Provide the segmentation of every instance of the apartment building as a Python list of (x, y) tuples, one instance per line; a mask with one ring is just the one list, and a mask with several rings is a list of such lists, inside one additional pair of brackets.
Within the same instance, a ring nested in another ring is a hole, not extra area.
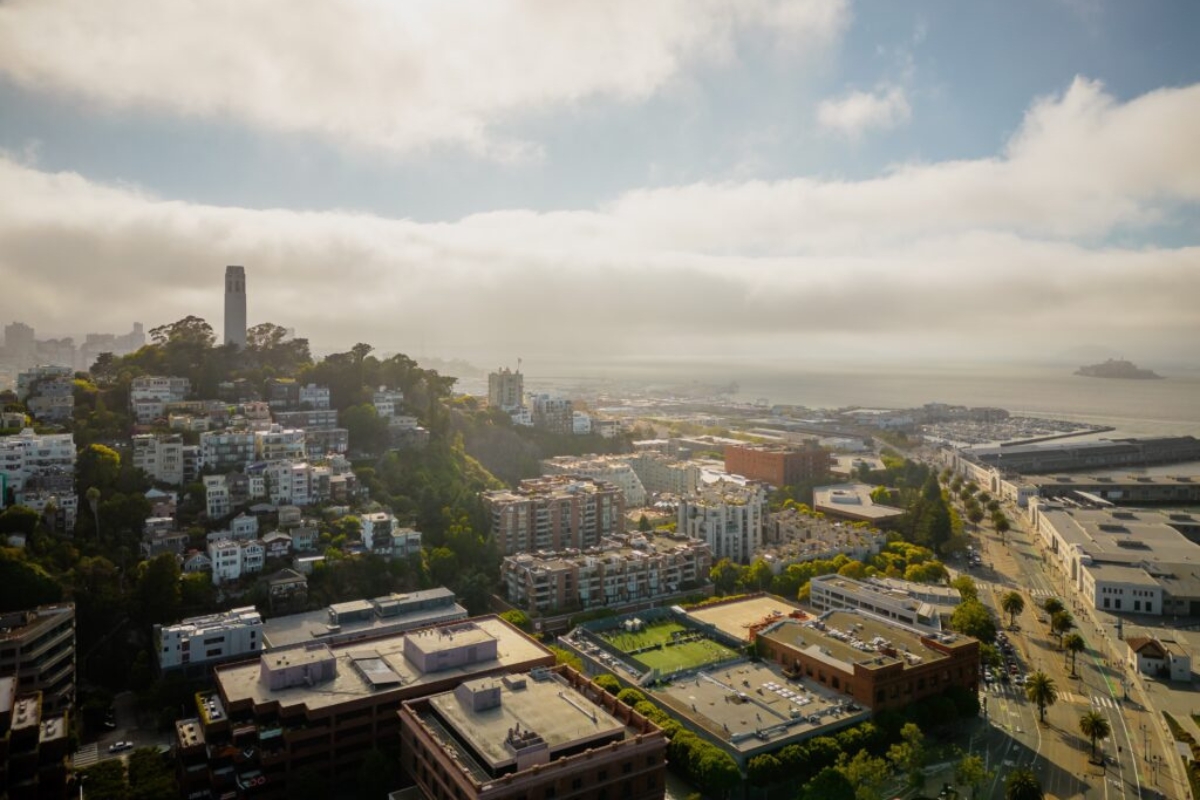
[(182, 435), (178, 434), (157, 435), (153, 434), (139, 434), (132, 437), (132, 462), (135, 468), (143, 470), (152, 480), (173, 485), (181, 485), (184, 479), (184, 444)]
[(645, 601), (653, 601), (706, 585), (713, 558), (707, 544), (694, 539), (643, 534), (623, 534), (602, 540), (600, 546), (583, 551), (569, 550), (558, 553), (523, 554), (505, 557), (500, 570), (509, 602), (524, 609), (544, 613), (612, 606)]
[(305, 440), (305, 431), (301, 429), (285, 429), (278, 425), (271, 425), (268, 429), (254, 431), (254, 443), (255, 459), (268, 462), (290, 460), (303, 460), (307, 454)]
[(724, 451), (725, 471), (730, 474), (739, 475), (751, 480), (764, 482), (773, 487), (794, 486), (828, 475), (834, 462), (829, 452), (822, 448), (813, 440), (801, 448), (778, 446), (752, 445), (742, 443), (727, 446)]
[(16, 384), (17, 399), (21, 402), (25, 402), (33, 393), (37, 384), (63, 379), (70, 381), (74, 374), (72, 369), (68, 366), (46, 364), (33, 367), (18, 373)]
[(70, 374), (64, 376), (46, 377), (32, 385), (29, 389), (30, 394), (25, 401), (26, 408), (35, 418), (44, 423), (63, 424), (73, 420), (74, 404), (74, 381)]
[(159, 668), (161, 672), (184, 671), (190, 674), (202, 674), (216, 664), (242, 658), (260, 652), (263, 646), (263, 619), (253, 605), (210, 615), (188, 618), (174, 625), (154, 625)]
[(534, 426), (554, 433), (567, 434), (572, 434), (574, 425), (573, 404), (570, 399), (543, 393), (530, 396), (530, 403)]
[(749, 563), (753, 555), (763, 544), (765, 519), (768, 508), (766, 489), (760, 484), (720, 480), (700, 488), (695, 495), (681, 498), (677, 518), (677, 531), (706, 542), (711, 550), (714, 561), (727, 557), (737, 563)]
[(514, 800), (533, 798), (656, 800), (664, 796), (667, 740), (658, 727), (573, 670), (563, 667), (464, 681), (453, 689), (401, 704), (401, 763), (425, 797), (434, 800)]
[(598, 545), (603, 537), (624, 531), (624, 501), (622, 491), (612, 484), (602, 481), (564, 476), (549, 476), (522, 481), (518, 489), (483, 492), (482, 499), (491, 522), (491, 532), (503, 555), (540, 551), (560, 551), (570, 548), (581, 549)]
[(191, 390), (189, 379), (175, 376), (140, 376), (133, 379), (130, 385), (130, 409), (139, 424), (148, 424), (159, 418), (165, 418), (167, 404), (185, 401)]
[(53, 709), (47, 705), (42, 692), (19, 690), (14, 678), (0, 678), (0, 795), (10, 800), (38, 800), (66, 798), (69, 756), (71, 752), (67, 711)]
[(630, 465), (639, 478), (646, 492), (653, 494), (669, 494), (680, 496), (695, 493), (700, 484), (700, 467), (692, 462), (678, 460), (669, 455), (646, 448), (627, 458)]
[(207, 554), (211, 562), (212, 580), (214, 585), (238, 580), (245, 575), (256, 574), (262, 571), (266, 557), (266, 548), (262, 541), (255, 539), (239, 541), (217, 537), (207, 543)]
[(853, 560), (864, 561), (880, 552), (887, 540), (887, 534), (876, 528), (853, 525), (800, 513), (796, 508), (789, 508), (776, 513), (769, 513), (764, 526), (764, 544), (754, 553), (754, 558), (763, 557), (771, 566), (776, 575), (791, 564), (833, 559), (842, 554)]
[(272, 409), (283, 410), (300, 410), (304, 409), (323, 410), (330, 409), (330, 391), (328, 387), (312, 384), (302, 385), (291, 379), (270, 379), (267, 383), (267, 401)]
[(372, 402), (378, 417), (383, 418), (390, 418), (397, 415), (397, 413), (403, 410), (404, 395), (401, 390), (381, 386), (378, 390), (373, 393)]
[(48, 710), (63, 711), (71, 705), (75, 696), (75, 608), (71, 602), (0, 614), (0, 677), (14, 677), (19, 692), (42, 692), (42, 706)]
[(645, 506), (647, 499), (647, 493), (640, 479), (625, 456), (589, 456), (561, 456), (543, 460), (541, 466), (544, 475), (566, 475), (605, 481), (619, 487), (623, 494), (626, 508)]
[(256, 448), (256, 432), (249, 430), (225, 430), (221, 431), (208, 431), (200, 434), (201, 459), (205, 468), (210, 468), (220, 471), (225, 471), (242, 469), (246, 463), (255, 460)]
[(403, 702), (450, 691), (465, 681), (492, 675), (519, 673), (555, 664), (553, 653), (497, 617), (484, 617), (420, 630), (331, 645), (321, 641), (268, 650), (252, 661), (219, 666), (214, 670), (215, 690), (197, 695), (196, 717), (177, 721), (175, 750), (183, 796), (253, 792), (257, 798), (285, 798), (295, 794), (296, 780), (313, 771), (335, 780), (355, 775), (367, 753), (377, 748), (394, 759), (401, 749), (401, 721), (397, 711)]
[(73, 529), (78, 509), (78, 501), (74, 485), (76, 451), (72, 434), (37, 434), (30, 428), (24, 428), (20, 433), (0, 438), (0, 494), (0, 509), (4, 506), (9, 490), (14, 494), (15, 502), (44, 514), (51, 506), (58, 510), (54, 524), (65, 530)]
[(513, 372), (506, 367), (489, 374), (488, 381), (488, 396), (489, 406), (503, 410), (510, 413), (524, 406), (524, 391), (523, 376), (520, 371)]

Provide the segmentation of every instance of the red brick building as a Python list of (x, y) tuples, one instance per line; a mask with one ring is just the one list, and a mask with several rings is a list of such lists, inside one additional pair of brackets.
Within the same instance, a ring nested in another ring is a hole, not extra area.
[(955, 686), (977, 692), (980, 665), (978, 640), (959, 634), (930, 631), (896, 625), (873, 615), (848, 610), (831, 612), (820, 619), (805, 623), (786, 619), (757, 633), (759, 656), (781, 664), (788, 674), (814, 681), (850, 696), (860, 705), (875, 711), (899, 708), (927, 697), (938, 695)]
[(778, 446), (732, 445), (725, 448), (725, 472), (743, 476), (749, 479), (767, 483), (775, 487), (792, 486), (818, 479), (829, 474), (833, 461), (831, 455), (812, 440), (801, 448)]

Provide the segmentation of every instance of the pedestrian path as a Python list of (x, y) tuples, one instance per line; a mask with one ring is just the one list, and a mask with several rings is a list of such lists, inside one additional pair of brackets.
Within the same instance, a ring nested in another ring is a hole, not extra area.
[(1098, 708), (1106, 708), (1116, 710), (1120, 710), (1120, 705), (1110, 697), (1098, 696), (1093, 696), (1091, 699), (1092, 706)]
[(1032, 598), (1046, 599), (1052, 597), (1057, 597), (1059, 593), (1046, 589), (1031, 589), (1028, 593)]
[(1122, 707), (1118, 702), (1107, 696), (1092, 696), (1088, 697), (1077, 694), (1070, 691), (1060, 690), (1058, 693), (1058, 698), (1060, 702), (1084, 705), (1090, 705), (1095, 708), (1104, 708), (1118, 710)]
[(80, 769), (94, 764), (99, 761), (99, 753), (97, 743), (92, 743), (82, 746), (74, 755), (72, 760), (74, 769)]

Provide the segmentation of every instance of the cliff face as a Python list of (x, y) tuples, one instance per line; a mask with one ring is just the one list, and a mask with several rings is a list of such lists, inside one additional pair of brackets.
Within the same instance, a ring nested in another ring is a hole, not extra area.
[(1089, 377), (1124, 379), (1161, 379), (1162, 377), (1149, 370), (1139, 368), (1129, 361), (1123, 360), (1110, 359), (1102, 363), (1083, 366), (1074, 374)]

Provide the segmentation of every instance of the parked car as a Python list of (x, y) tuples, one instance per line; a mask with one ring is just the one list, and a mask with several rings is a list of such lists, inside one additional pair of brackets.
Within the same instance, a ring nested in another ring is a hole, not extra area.
[(132, 749), (134, 747), (133, 742), (121, 740), (109, 746), (108, 751), (111, 753), (117, 753)]

